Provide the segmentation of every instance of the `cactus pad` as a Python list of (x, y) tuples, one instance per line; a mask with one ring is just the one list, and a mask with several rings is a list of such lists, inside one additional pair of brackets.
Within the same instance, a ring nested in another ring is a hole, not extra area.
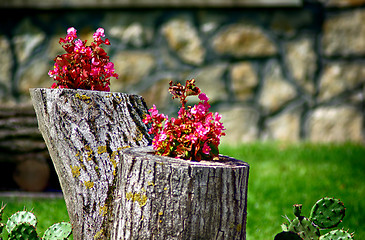
[(2, 233), (4, 227), (4, 224), (2, 223), (0, 223), (0, 235), (1, 237)]
[(44, 240), (48, 240), (59, 239), (59, 240), (63, 239), (67, 239), (71, 234), (72, 229), (72, 225), (70, 223), (66, 222), (62, 222), (54, 224), (47, 229), (44, 234), (42, 239)]
[(293, 212), (295, 216), (299, 218), (301, 216), (302, 204), (296, 204), (294, 205), (293, 206)]
[(5, 225), (1, 222), (2, 220), (2, 216), (4, 209), (6, 205), (3, 205), (3, 203), (0, 209), (0, 236), (1, 236), (4, 226)]
[(345, 215), (345, 209), (344, 205), (340, 200), (326, 197), (326, 198), (319, 199), (313, 207), (311, 211), (311, 213), (309, 219), (315, 223), (318, 227), (323, 228), (330, 228), (335, 227), (341, 222)]
[(21, 211), (14, 213), (8, 220), (6, 226), (7, 231), (10, 233), (15, 227), (16, 226), (22, 223), (28, 223), (33, 226), (36, 227), (37, 221), (36, 217), (33, 213), (26, 211)]
[(3, 203), (0, 209), (0, 222), (2, 219), (2, 215), (4, 210), (6, 206), (6, 204), (4, 205)]
[(302, 217), (300, 218), (296, 218), (292, 221), (291, 221), (289, 226), (288, 229), (290, 231), (296, 233), (304, 240), (318, 240), (320, 235), (319, 228), (312, 224), (313, 223), (306, 218)]
[(280, 233), (275, 236), (274, 240), (302, 240), (301, 236), (300, 238), (296, 233), (284, 231)]
[(288, 224), (284, 223), (281, 225), (283, 231), (285, 232), (289, 231), (288, 228), (289, 227)]
[(349, 240), (354, 239), (352, 235), (346, 231), (337, 229), (338, 230), (334, 230), (320, 237), (320, 240)]
[(26, 222), (25, 222), (15, 226), (9, 234), (9, 240), (39, 240), (36, 230), (34, 226)]

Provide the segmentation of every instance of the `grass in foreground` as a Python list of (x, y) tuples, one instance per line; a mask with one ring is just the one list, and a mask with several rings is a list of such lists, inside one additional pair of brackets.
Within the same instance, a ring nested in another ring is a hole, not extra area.
[(221, 153), (250, 163), (250, 170), (248, 190), (247, 240), (273, 239), (275, 235), (281, 231), (280, 225), (286, 221), (282, 216), (287, 215), (293, 220), (292, 205), (298, 203), (303, 203), (302, 215), (308, 216), (311, 208), (316, 201), (325, 196), (334, 197), (342, 200), (346, 207), (346, 215), (343, 221), (338, 227), (355, 232), (355, 239), (365, 239), (365, 186), (364, 182), (365, 176), (365, 147), (353, 144), (313, 144), (305, 143), (294, 145), (287, 145), (276, 143), (253, 143), (236, 147), (222, 146)]
[[(355, 239), (365, 239), (365, 186), (364, 182), (365, 176), (365, 147), (353, 144), (313, 144), (305, 143), (288, 145), (277, 143), (264, 143), (260, 142), (241, 145), (236, 147), (222, 146), (221, 153), (248, 162), (250, 166), (250, 172), (248, 190), (247, 240), (272, 240), (276, 234), (281, 231), (280, 225), (286, 221), (282, 216), (287, 215), (293, 220), (292, 205), (298, 203), (303, 203), (303, 215), (308, 216), (312, 205), (319, 199), (326, 196), (342, 199), (346, 207), (346, 215), (339, 228), (343, 227), (355, 233)], [(42, 235), (47, 228), (54, 223), (69, 220), (64, 199), (23, 199), (7, 198), (0, 201), (7, 203), (3, 222), (13, 213), (20, 210), (33, 210), (38, 219), (37, 231)]]

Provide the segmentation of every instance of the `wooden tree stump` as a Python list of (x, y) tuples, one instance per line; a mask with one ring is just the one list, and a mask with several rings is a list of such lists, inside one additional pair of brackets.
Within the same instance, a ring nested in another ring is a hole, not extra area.
[(221, 155), (219, 161), (207, 161), (195, 162), (153, 155), (151, 147), (140, 147), (123, 150), (121, 163), (118, 169), (117, 182), (114, 197), (112, 211), (108, 213), (113, 220), (109, 225), (108, 239), (246, 239), (247, 195), (247, 190), (249, 167), (247, 163)]
[(153, 155), (151, 147), (144, 147), (152, 141), (142, 120), (147, 111), (144, 101), (140, 96), (113, 93), (63, 89), (30, 89), (38, 120), (39, 128), (45, 140), (60, 181), (73, 229), (73, 235), (75, 240), (84, 239), (201, 239), (245, 239), (246, 232), (247, 188), (249, 169), (248, 164), (232, 158), (221, 156), (219, 161), (208, 161), (195, 162)]
[(37, 116), (39, 128), (45, 141), (61, 184), (71, 223), (73, 224), (73, 233), (74, 239), (110, 239), (106, 237), (108, 231), (107, 227), (113, 219), (108, 219), (108, 214), (115, 199), (114, 193), (116, 188), (118, 168), (120, 164), (121, 150), (128, 147), (145, 146), (149, 144), (151, 140), (146, 127), (142, 120), (147, 111), (144, 101), (140, 96), (115, 93), (81, 90), (63, 89), (29, 89)]

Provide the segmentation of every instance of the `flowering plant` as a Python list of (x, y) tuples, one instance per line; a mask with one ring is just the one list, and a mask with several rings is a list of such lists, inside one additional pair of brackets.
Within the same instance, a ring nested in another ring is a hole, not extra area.
[(56, 81), (51, 88), (60, 88), (83, 89), (105, 91), (110, 91), (109, 84), (110, 86), (110, 78), (113, 77), (118, 78), (118, 74), (114, 73), (114, 64), (110, 62), (106, 52), (100, 47), (103, 44), (110, 45), (109, 39), (102, 40), (101, 36), (105, 38), (104, 29), (99, 27), (93, 35), (94, 41), (88, 46), (86, 46), (87, 40), (83, 41), (77, 38), (76, 29), (72, 27), (67, 30), (67, 34), (65, 38), (60, 38), (59, 42), (66, 52), (65, 54), (59, 55), (53, 60), (55, 61), (54, 68), (47, 73)]
[[(172, 99), (179, 98), (182, 106), (178, 112), (178, 117), (169, 119), (163, 114), (159, 114), (155, 104), (149, 111), (150, 114), (145, 117), (144, 124), (152, 124), (149, 133), (154, 135), (152, 144), (154, 149), (158, 155), (167, 156), (189, 160), (194, 160), (199, 161), (203, 159), (208, 160), (217, 160), (219, 153), (218, 146), (220, 142), (220, 137), (225, 135), (223, 125), (220, 121), (221, 117), (218, 113), (209, 112), (210, 105), (208, 102), (209, 99), (206, 94), (201, 92), (199, 88), (195, 86), (195, 79), (187, 80), (184, 87), (179, 83), (174, 84), (170, 80), (169, 92), (173, 95)], [(197, 94), (200, 101), (197, 105), (191, 106), (186, 106), (188, 96), (192, 96)]]

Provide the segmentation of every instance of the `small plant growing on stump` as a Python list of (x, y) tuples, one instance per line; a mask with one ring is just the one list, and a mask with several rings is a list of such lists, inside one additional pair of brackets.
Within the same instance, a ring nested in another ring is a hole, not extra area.
[(66, 239), (70, 236), (72, 231), (72, 227), (70, 223), (66, 222), (62, 222), (54, 224), (47, 229), (44, 234), (42, 238), (39, 237), (36, 230), (37, 220), (36, 216), (32, 212), (26, 211), (20, 211), (15, 213), (10, 217), (5, 226), (2, 222), (2, 216), (5, 206), (4, 204), (0, 210), (0, 240), (1, 238), (3, 229), (4, 225), (8, 233), (8, 239), (11, 240), (23, 239), (32, 240), (39, 240), (44, 239), (42, 240)]
[(56, 81), (52, 86), (52, 88), (61, 88), (80, 89), (106, 91), (110, 91), (110, 78), (113, 77), (118, 78), (118, 74), (114, 73), (114, 64), (110, 61), (108, 56), (104, 49), (100, 48), (102, 44), (110, 45), (110, 41), (106, 38), (104, 41), (101, 37), (105, 37), (104, 29), (99, 27), (93, 35), (94, 41), (88, 46), (86, 45), (87, 40), (83, 41), (77, 38), (76, 29), (72, 27), (67, 30), (67, 34), (65, 38), (60, 38), (59, 42), (66, 52), (65, 54), (59, 55), (54, 59), (55, 62), (54, 69), (49, 71), (48, 75)]
[[(152, 144), (154, 149), (158, 155), (198, 161), (203, 160), (211, 160), (218, 159), (219, 152), (218, 147), (220, 143), (220, 138), (225, 135), (223, 125), (220, 121), (222, 116), (216, 113), (209, 112), (210, 105), (208, 96), (200, 90), (195, 84), (195, 80), (191, 79), (186, 81), (185, 87), (179, 83), (170, 83), (169, 91), (172, 95), (173, 100), (178, 97), (182, 106), (178, 112), (178, 117), (170, 119), (163, 114), (159, 114), (155, 104), (149, 111), (150, 115), (147, 115), (144, 120), (145, 124), (152, 124), (149, 133), (154, 135)], [(187, 97), (197, 95), (200, 101), (197, 105), (191, 106), (187, 106)]]
[(282, 230), (284, 231), (276, 235), (275, 240), (294, 240), (298, 239), (309, 240), (337, 240), (354, 239), (352, 234), (347, 231), (340, 229), (333, 230), (324, 235), (321, 235), (320, 230), (326, 229), (330, 229), (338, 226), (339, 222), (340, 224), (345, 215), (345, 209), (344, 205), (340, 200), (332, 198), (325, 197), (317, 201), (312, 208), (309, 219), (301, 215), (302, 204), (296, 204), (293, 206), (293, 210), (295, 217), (292, 221), (288, 218), (289, 223), (282, 224)]

